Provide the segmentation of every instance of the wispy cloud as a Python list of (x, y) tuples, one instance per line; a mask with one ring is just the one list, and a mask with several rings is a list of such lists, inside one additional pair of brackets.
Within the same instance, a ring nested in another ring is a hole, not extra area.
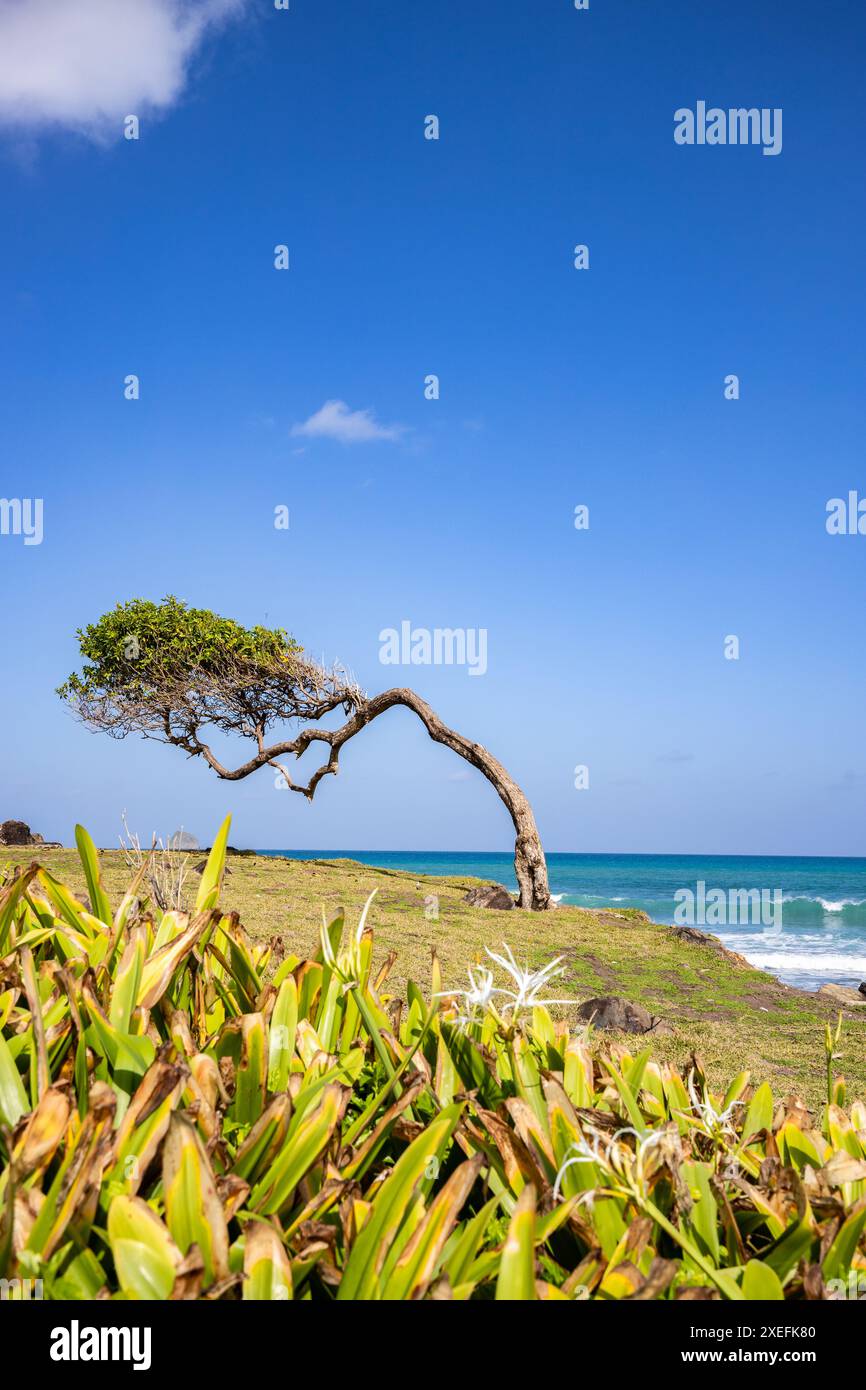
[(26, 133), (65, 127), (101, 141), (114, 132), (120, 135), (124, 116), (163, 111), (177, 102), (186, 83), (190, 61), (209, 30), (242, 12), (249, 0), (2, 0), (0, 7), (0, 125)]
[(291, 432), (293, 436), (329, 438), (346, 444), (380, 441), (398, 441), (406, 433), (406, 427), (401, 425), (383, 425), (378, 422), (370, 409), (352, 411), (343, 400), (329, 400), (304, 423), (294, 425)]

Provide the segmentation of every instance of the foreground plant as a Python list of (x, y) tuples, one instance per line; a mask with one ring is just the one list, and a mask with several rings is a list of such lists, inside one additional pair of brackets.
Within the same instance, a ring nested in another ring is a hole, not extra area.
[[(795, 1096), (776, 1103), (766, 1084), (753, 1088), (744, 1072), (720, 1095), (712, 1090), (696, 1057), (683, 1074), (623, 1047), (597, 1048), (587, 1029), (576, 1035), (540, 1001), (560, 967), (522, 968), (509, 951), (489, 953), (494, 967), (475, 967), (467, 990), (446, 993), (434, 955), (430, 999), (411, 981), (404, 1003), (385, 993), (391, 960), (373, 968), (372, 898), (348, 937), (340, 914), (323, 924), (320, 942), (307, 960), (289, 956), (271, 976), (268, 950), (250, 942), (236, 916), (218, 908), (229, 822), (224, 824), (208, 859), (191, 913), (161, 909), (147, 900), (147, 863), (142, 863), (120, 905), (108, 903), (93, 843), (80, 827), (76, 835), (91, 904), (88, 908), (47, 870), (33, 865), (0, 885), (0, 1276), (14, 1292), (39, 1278), (46, 1298), (281, 1300), (828, 1298), (866, 1267), (866, 1107), (842, 1108), (844, 1082), (829, 1075), (827, 1107), (817, 1124)], [(828, 1063), (839, 1046), (839, 1031), (828, 1037)]]

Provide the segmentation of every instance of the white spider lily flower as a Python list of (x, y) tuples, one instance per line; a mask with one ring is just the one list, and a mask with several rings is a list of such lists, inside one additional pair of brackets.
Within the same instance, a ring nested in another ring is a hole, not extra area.
[(692, 1104), (691, 1109), (702, 1123), (705, 1129), (710, 1132), (719, 1130), (732, 1129), (735, 1108), (744, 1106), (743, 1100), (734, 1100), (725, 1109), (717, 1110), (709, 1096), (701, 1099), (694, 1085), (693, 1079), (689, 1076), (688, 1087), (689, 1093)]
[(722, 1128), (732, 1125), (736, 1107), (743, 1107), (745, 1103), (740, 1100), (734, 1100), (725, 1110), (717, 1111), (709, 1100), (702, 1106), (695, 1107), (708, 1126)]
[[(663, 1130), (655, 1130), (642, 1134), (632, 1126), (619, 1128), (605, 1143), (598, 1135), (594, 1135), (591, 1143), (584, 1139), (572, 1143), (567, 1151), (565, 1160), (558, 1171), (553, 1191), (554, 1201), (559, 1199), (562, 1179), (568, 1168), (581, 1163), (593, 1163), (601, 1169), (611, 1186), (622, 1192), (628, 1192), (634, 1195), (646, 1184), (645, 1160), (652, 1149), (664, 1141), (667, 1133)], [(634, 1151), (622, 1141), (625, 1135), (632, 1135), (636, 1142)], [(604, 1152), (599, 1149), (600, 1142), (604, 1142)]]
[(451, 990), (437, 992), (433, 998), (458, 998), (464, 1001), (464, 1012), (460, 1013), (456, 1020), (457, 1027), (466, 1027), (476, 1020), (479, 1014), (483, 1014), (492, 1008), (492, 996), (497, 992), (493, 986), (493, 973), (486, 967), (482, 966), (469, 967), (467, 971), (469, 982), (469, 988), (464, 990)]
[(497, 992), (493, 986), (493, 973), (486, 967), (482, 966), (468, 967), (469, 989), (465, 990), (451, 990), (438, 992), (434, 997), (459, 997), (465, 999), (467, 1006), (471, 1009), (486, 1009), (490, 1004), (493, 994)]
[(323, 960), (326, 967), (339, 979), (345, 991), (359, 985), (361, 972), (361, 948), (363, 935), (370, 907), (378, 889), (374, 889), (367, 899), (358, 924), (346, 949), (336, 952), (333, 948), (327, 928), (327, 923), (323, 922), (320, 935)]
[(603, 1170), (608, 1170), (609, 1165), (606, 1157), (600, 1153), (598, 1148), (599, 1140), (598, 1136), (594, 1136), (592, 1144), (584, 1139), (572, 1143), (567, 1151), (572, 1157), (566, 1157), (557, 1174), (553, 1190), (553, 1201), (559, 1201), (561, 1194), (561, 1183), (566, 1171), (572, 1166), (589, 1163), (596, 1165)]
[(504, 943), (505, 956), (486, 949), (488, 956), (509, 974), (517, 987), (516, 990), (498, 989), (493, 992), (506, 995), (511, 1002), (503, 1006), (503, 1012), (510, 1010), (515, 1013), (534, 1007), (545, 1007), (550, 1005), (574, 1003), (569, 999), (544, 999), (538, 997), (540, 991), (548, 985), (552, 979), (564, 973), (564, 968), (560, 963), (563, 957), (558, 957), (547, 965), (535, 971), (523, 970), (517, 963), (509, 945)]
[(468, 969), (469, 989), (439, 991), (435, 997), (458, 999), (463, 1000), (465, 1009), (456, 1020), (459, 1026), (467, 1026), (488, 1012), (497, 1015), (496, 998), (501, 997), (508, 1001), (501, 1005), (501, 1015), (515, 1015), (523, 1010), (557, 1004), (573, 1003), (573, 999), (558, 999), (540, 998), (539, 994), (555, 976), (564, 973), (560, 957), (536, 971), (524, 970), (518, 965), (509, 946), (504, 943), (505, 956), (486, 949), (487, 955), (509, 975), (518, 988), (508, 989), (495, 986), (493, 972), (486, 966), (477, 965)]

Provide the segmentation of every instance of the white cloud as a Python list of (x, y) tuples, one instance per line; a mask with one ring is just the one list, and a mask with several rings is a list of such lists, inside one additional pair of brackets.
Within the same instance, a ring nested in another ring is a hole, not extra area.
[(55, 126), (67, 127), (98, 139), (115, 130), (120, 136), (120, 123), (125, 116), (164, 110), (178, 100), (186, 81), (189, 63), (210, 28), (241, 12), (248, 0), (0, 0), (0, 124), (29, 131)]
[(370, 409), (351, 411), (346, 403), (340, 400), (329, 400), (305, 422), (292, 427), (292, 436), (319, 437), (333, 439), (345, 444), (378, 441), (398, 441), (405, 432), (406, 427), (401, 425), (384, 426), (379, 423)]

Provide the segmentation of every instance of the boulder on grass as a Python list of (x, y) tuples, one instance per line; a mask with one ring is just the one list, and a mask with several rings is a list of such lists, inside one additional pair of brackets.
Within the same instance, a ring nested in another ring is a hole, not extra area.
[(477, 887), (470, 890), (464, 897), (462, 901), (469, 906), (499, 910), (510, 910), (515, 908), (516, 904), (514, 899), (502, 885), (496, 884), (490, 884)]
[(32, 833), (30, 828), (25, 822), (9, 819), (0, 824), (0, 844), (11, 847), (23, 847), (42, 844), (43, 840), (41, 835)]
[(666, 1034), (672, 1032), (671, 1025), (652, 1015), (643, 1007), (616, 996), (602, 996), (593, 998), (580, 1005), (577, 1011), (578, 1017), (585, 1021), (590, 1022), (597, 1028), (630, 1033), (647, 1033)]
[(829, 983), (820, 987), (817, 994), (831, 999), (842, 1005), (857, 1007), (866, 1007), (866, 998), (859, 990), (835, 984)]

